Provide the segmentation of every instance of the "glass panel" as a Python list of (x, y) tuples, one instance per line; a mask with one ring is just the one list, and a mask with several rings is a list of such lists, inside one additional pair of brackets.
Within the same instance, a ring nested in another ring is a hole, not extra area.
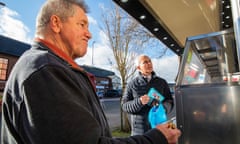
[(186, 43), (185, 50), (178, 80), (177, 84), (184, 85), (193, 84), (216, 83), (222, 83), (227, 82), (226, 77), (235, 73), (238, 72), (238, 64), (236, 52), (235, 42), (233, 32), (231, 29), (225, 31), (214, 33), (201, 35), (193, 37), (188, 38)]

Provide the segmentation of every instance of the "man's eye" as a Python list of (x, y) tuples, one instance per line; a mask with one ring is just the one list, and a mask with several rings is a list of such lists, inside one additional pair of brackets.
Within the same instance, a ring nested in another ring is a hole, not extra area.
[(77, 23), (79, 26), (84, 27), (85, 27), (85, 24), (83, 23)]
[(152, 62), (151, 61), (144, 61), (143, 64), (147, 64)]

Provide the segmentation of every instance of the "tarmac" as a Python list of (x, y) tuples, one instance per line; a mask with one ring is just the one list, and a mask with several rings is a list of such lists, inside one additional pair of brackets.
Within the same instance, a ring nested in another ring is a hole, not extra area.
[[(102, 99), (100, 100), (102, 104), (103, 108), (103, 109), (108, 120), (109, 125), (111, 130), (113, 130), (120, 127), (121, 126), (121, 122), (120, 107), (120, 102), (119, 98), (115, 98), (111, 99)], [(176, 109), (175, 104), (171, 113), (168, 114), (168, 119), (172, 119), (176, 118)], [(129, 119), (130, 121), (130, 116)]]
[(120, 99), (118, 98), (110, 98), (106, 99), (102, 99), (100, 100), (102, 104), (102, 106), (106, 116), (111, 130), (113, 130), (120, 127), (121, 126), (121, 122), (120, 107)]

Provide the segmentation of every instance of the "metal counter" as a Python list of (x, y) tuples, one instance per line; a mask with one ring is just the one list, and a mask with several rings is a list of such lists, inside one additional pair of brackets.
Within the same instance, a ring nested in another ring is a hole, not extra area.
[(201, 85), (196, 85), (176, 87), (176, 92), (175, 96), (176, 100), (176, 108), (177, 126), (183, 133), (179, 140), (179, 144), (240, 144), (240, 87), (239, 85), (217, 84), (199, 84)]

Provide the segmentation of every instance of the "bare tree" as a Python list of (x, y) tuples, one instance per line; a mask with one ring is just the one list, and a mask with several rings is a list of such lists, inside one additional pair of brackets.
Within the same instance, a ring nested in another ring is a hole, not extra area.
[[(116, 64), (116, 69), (119, 73), (121, 78), (122, 88), (123, 93), (126, 87), (127, 82), (134, 74), (136, 70), (134, 63), (135, 58), (138, 54), (143, 52), (144, 48), (147, 46), (150, 41), (158, 41), (150, 32), (143, 27), (134, 19), (127, 14), (120, 8), (118, 6), (114, 5), (110, 10), (103, 9), (102, 17), (103, 25), (101, 29), (105, 32), (109, 41), (109, 45), (112, 50)], [(130, 129), (129, 120), (128, 122), (127, 114), (121, 111), (121, 131), (129, 131)]]

